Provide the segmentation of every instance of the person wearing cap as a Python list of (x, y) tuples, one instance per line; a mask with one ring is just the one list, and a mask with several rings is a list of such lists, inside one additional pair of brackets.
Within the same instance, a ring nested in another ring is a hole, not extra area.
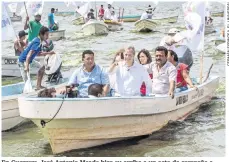
[(20, 56), (21, 52), (23, 52), (25, 48), (27, 45), (26, 40), (25, 42), (26, 36), (27, 35), (29, 34), (27, 33), (23, 30), (19, 32), (18, 37), (20, 39), (15, 40), (14, 45), (15, 52), (15, 56)]
[(37, 11), (34, 16), (35, 16), (35, 20), (31, 21), (29, 21), (29, 17), (27, 15), (26, 21), (24, 26), (24, 30), (27, 30), (29, 27), (28, 38), (28, 42), (30, 42), (36, 37), (37, 37), (42, 26), (40, 22), (41, 18), (41, 13), (40, 15)]
[(24, 82), (26, 82), (28, 78), (27, 77), (27, 73), (29, 73), (30, 69), (30, 65), (33, 64), (33, 66), (37, 67), (39, 68), (37, 82), (37, 88), (38, 90), (42, 88), (41, 83), (44, 73), (45, 69), (44, 65), (42, 65), (34, 60), (36, 56), (45, 56), (49, 54), (54, 54), (56, 53), (52, 51), (50, 52), (42, 52), (42, 42), (47, 40), (49, 36), (49, 30), (48, 28), (43, 26), (40, 30), (38, 36), (32, 40), (32, 41), (27, 47), (20, 55), (19, 57), (18, 64), (22, 77)]
[(193, 60), (192, 53), (189, 47), (185, 45), (177, 45), (174, 39), (173, 39), (176, 34), (179, 34), (180, 30), (176, 29), (177, 28), (173, 28), (169, 30), (168, 35), (163, 38), (160, 43), (160, 46), (164, 46), (165, 47), (169, 50), (173, 50), (178, 56), (178, 60), (180, 63), (184, 63), (184, 64), (188, 65), (188, 72), (193, 64)]
[(48, 26), (50, 31), (54, 30), (58, 30), (58, 26), (55, 22), (54, 19), (54, 15), (55, 9), (53, 8), (51, 8), (51, 12), (48, 16)]
[(87, 15), (87, 19), (90, 20), (91, 19), (95, 19), (94, 12), (93, 8), (92, 10), (91, 8), (90, 11)]
[(105, 10), (104, 15), (104, 19), (106, 20), (110, 20), (111, 18), (111, 8), (112, 8), (111, 4), (108, 4), (108, 8)]

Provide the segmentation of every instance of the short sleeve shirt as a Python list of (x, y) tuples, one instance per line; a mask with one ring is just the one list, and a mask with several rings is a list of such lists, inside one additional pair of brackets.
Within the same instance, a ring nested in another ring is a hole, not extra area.
[(170, 81), (174, 81), (176, 82), (177, 75), (177, 71), (175, 66), (171, 63), (167, 61), (163, 67), (158, 71), (158, 67), (157, 64), (154, 64), (152, 68), (153, 74), (153, 81), (152, 92), (155, 94), (167, 94), (169, 92), (170, 82)]
[(41, 50), (41, 46), (42, 46), (40, 39), (37, 37), (36, 37), (20, 55), (19, 57), (19, 61), (23, 63), (25, 62), (28, 54), (31, 50), (34, 51), (33, 55), (31, 57), (30, 63), (32, 63), (33, 59), (38, 55)]
[(31, 29), (29, 29), (28, 36), (28, 41), (31, 42), (34, 38), (38, 36), (40, 29), (42, 26), (40, 22), (35, 21), (31, 21), (29, 22)]
[(92, 84), (96, 83), (98, 84), (105, 85), (109, 84), (109, 79), (108, 75), (105, 71), (104, 69), (97, 65), (96, 64), (94, 68), (91, 72), (87, 72), (84, 70), (84, 66), (82, 65), (79, 69), (75, 70), (75, 71), (70, 78), (68, 84), (70, 85), (75, 84), (79, 84), (78, 90), (79, 92), (79, 96), (84, 97), (88, 96), (88, 87)]

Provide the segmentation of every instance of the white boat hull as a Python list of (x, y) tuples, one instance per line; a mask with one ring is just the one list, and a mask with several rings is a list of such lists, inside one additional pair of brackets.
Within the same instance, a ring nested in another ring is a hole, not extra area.
[(14, 98), (8, 99), (3, 97), (2, 100), (2, 131), (5, 131), (11, 129), (25, 120), (25, 119), (20, 116), (19, 112), (18, 103), (18, 98), (16, 97), (12, 97)]
[(52, 41), (57, 41), (64, 38), (65, 36), (65, 30), (59, 30), (55, 31), (49, 32), (49, 39), (54, 40)]
[(99, 35), (108, 34), (108, 26), (103, 22), (101, 21), (91, 20), (89, 21), (85, 24), (82, 26), (82, 28), (84, 35)]
[[(185, 119), (190, 114), (196, 111), (200, 105), (211, 100), (213, 93), (218, 86), (219, 79), (218, 77), (214, 77), (198, 87), (199, 91), (192, 89), (185, 92), (179, 93), (172, 99), (166, 96), (144, 97), (136, 97), (118, 98), (120, 97), (100, 98), (94, 99), (90, 98), (78, 99), (80, 98), (69, 99), (65, 99), (61, 108), (62, 99), (46, 98), (32, 98), (24, 96), (19, 98), (19, 107), (21, 116), (32, 120), (41, 130), (43, 134), (49, 141), (54, 154), (63, 152), (75, 149), (91, 147), (115, 141), (149, 134), (160, 129), (170, 121), (181, 120)], [(41, 125), (41, 120), (50, 120), (55, 115), (59, 108), (61, 109), (54, 119), (43, 127)]]
[(143, 19), (145, 20), (138, 20), (135, 24), (135, 29), (140, 32), (147, 32), (154, 31), (157, 25), (158, 24), (153, 21), (148, 19)]
[[(18, 65), (18, 57), (20, 56), (2, 56), (2, 76), (9, 76), (20, 77), (21, 75)], [(38, 68), (31, 65), (31, 67), (30, 74), (34, 75), (37, 74), (38, 70), (39, 70)], [(36, 57), (35, 60), (41, 63), (42, 65), (43, 63), (44, 57)]]

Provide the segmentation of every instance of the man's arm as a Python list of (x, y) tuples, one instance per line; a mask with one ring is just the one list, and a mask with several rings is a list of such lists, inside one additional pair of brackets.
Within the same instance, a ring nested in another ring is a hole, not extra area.
[(103, 94), (101, 95), (106, 96), (107, 96), (108, 93), (110, 89), (110, 83), (108, 74), (102, 69), (101, 80), (102, 85), (104, 85), (103, 88)]
[(39, 56), (45, 56), (50, 54), (51, 55), (56, 53), (53, 51), (49, 51), (51, 52), (41, 52), (40, 51)]
[(24, 25), (24, 30), (25, 30), (29, 28), (28, 22), (29, 20), (29, 16), (28, 18), (27, 16), (26, 21)]
[(36, 51), (30, 50), (26, 58), (26, 60), (25, 69), (24, 69), (27, 73), (29, 70), (29, 65), (31, 57), (34, 53)]
[(173, 100), (174, 96), (175, 84), (176, 83), (177, 71), (175, 67), (170, 67), (169, 72), (169, 82), (170, 86), (169, 87), (169, 94), (168, 94)]

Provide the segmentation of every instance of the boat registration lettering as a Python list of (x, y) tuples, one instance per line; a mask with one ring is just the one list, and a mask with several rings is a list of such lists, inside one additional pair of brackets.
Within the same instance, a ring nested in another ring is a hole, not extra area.
[(185, 96), (180, 96), (176, 98), (176, 106), (179, 105), (186, 103), (188, 100), (188, 95), (183, 95)]
[(7, 64), (17, 64), (17, 59), (4, 59), (4, 63)]

